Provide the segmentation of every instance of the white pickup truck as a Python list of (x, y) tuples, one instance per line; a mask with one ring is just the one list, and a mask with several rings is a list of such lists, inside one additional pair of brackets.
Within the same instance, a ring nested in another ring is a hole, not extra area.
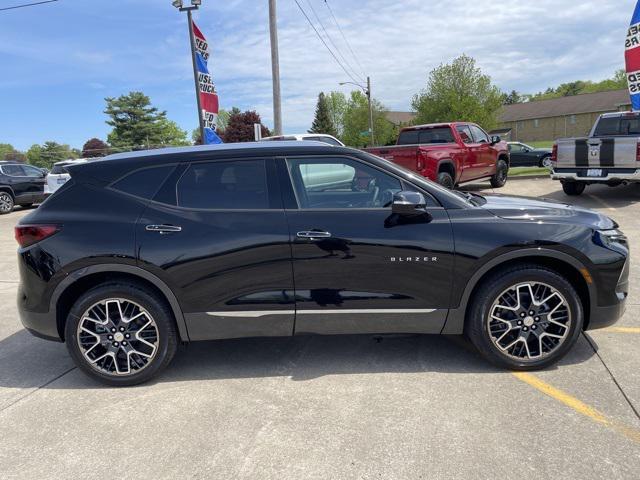
[(561, 181), (564, 192), (568, 195), (581, 195), (587, 185), (598, 183), (614, 186), (640, 181), (640, 112), (619, 112), (600, 115), (587, 138), (558, 139), (553, 148), (551, 179)]

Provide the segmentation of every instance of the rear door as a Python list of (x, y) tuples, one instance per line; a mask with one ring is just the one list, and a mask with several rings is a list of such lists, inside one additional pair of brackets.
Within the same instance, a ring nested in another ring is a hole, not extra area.
[[(452, 278), (453, 256), (452, 230), (446, 211), (430, 198), (429, 212), (433, 218), (404, 224), (395, 223), (389, 206), (394, 193), (409, 187), (396, 177), (354, 158), (336, 156), (291, 158), (279, 165), (292, 244), (294, 279), (296, 290), (296, 334), (389, 333), (440, 333), (447, 315)], [(336, 180), (319, 185), (317, 175), (320, 171)]]
[(27, 184), (27, 190), (32, 197), (32, 201), (41, 201), (44, 196), (44, 188), (46, 181), (46, 177), (43, 171), (35, 167), (28, 165), (22, 165), (25, 173), (25, 181)]
[(33, 194), (29, 180), (24, 169), (24, 165), (13, 164), (8, 165), (3, 165), (0, 167), (5, 175), (7, 184), (11, 187), (14, 193), (16, 203), (31, 203)]
[(190, 340), (262, 336), (292, 336), (295, 308), (288, 228), (276, 179), (274, 160), (269, 158), (235, 158), (219, 160), (201, 161), (179, 166), (156, 195), (138, 223), (137, 233), (140, 264), (164, 280), (176, 294), (185, 315)]

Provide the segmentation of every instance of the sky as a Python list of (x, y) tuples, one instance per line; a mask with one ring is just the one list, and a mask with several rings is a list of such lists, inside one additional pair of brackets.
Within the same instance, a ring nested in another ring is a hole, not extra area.
[[(636, 0), (395, 0), (327, 0), (357, 59), (352, 55), (323, 0), (298, 0), (324, 36), (316, 14), (340, 53), (336, 54), (354, 79), (370, 75), (373, 95), (391, 110), (409, 111), (412, 96), (424, 87), (430, 70), (464, 53), (476, 58), (480, 66), (502, 90), (532, 93), (576, 79), (602, 80), (624, 65), (624, 39)], [(139, 90), (150, 96), (153, 103), (189, 133), (198, 125), (186, 18), (166, 0), (60, 0), (56, 3), (0, 12), (0, 143), (10, 143), (23, 151), (33, 144), (52, 140), (79, 148), (91, 136), (105, 139), (110, 129), (105, 123), (105, 98)], [(203, 5), (194, 18), (211, 45), (210, 66), (223, 108), (256, 109), (268, 126), (273, 124), (270, 56), (267, 0), (202, 0)], [(277, 0), (284, 124), (285, 133), (301, 133), (310, 128), (319, 91), (339, 90), (348, 93), (349, 87), (340, 87), (339, 82), (351, 81), (315, 34), (293, 0)], [(0, 0), (1, 8), (34, 0)]]

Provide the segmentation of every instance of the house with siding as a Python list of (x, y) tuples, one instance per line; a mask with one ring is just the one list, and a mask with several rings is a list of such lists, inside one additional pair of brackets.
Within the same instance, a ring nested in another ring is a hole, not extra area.
[(618, 90), (578, 95), (538, 101), (508, 105), (503, 108), (499, 116), (500, 127), (495, 134), (501, 134), (506, 140), (523, 142), (550, 141), (564, 137), (585, 136), (590, 132), (591, 128), (598, 116), (604, 113), (619, 111), (626, 111), (631, 109), (630, 97), (627, 89)]

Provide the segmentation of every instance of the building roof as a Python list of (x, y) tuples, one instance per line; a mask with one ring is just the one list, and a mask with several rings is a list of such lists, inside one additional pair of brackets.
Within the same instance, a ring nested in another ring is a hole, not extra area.
[(563, 116), (579, 114), (605, 112), (618, 110), (620, 106), (631, 105), (628, 89), (610, 91), (564, 97), (553, 99), (528, 102), (505, 106), (500, 115), (500, 122), (507, 122)]
[(393, 111), (389, 111), (386, 115), (387, 120), (388, 120), (395, 125), (410, 124), (417, 117), (416, 113), (412, 112)]

